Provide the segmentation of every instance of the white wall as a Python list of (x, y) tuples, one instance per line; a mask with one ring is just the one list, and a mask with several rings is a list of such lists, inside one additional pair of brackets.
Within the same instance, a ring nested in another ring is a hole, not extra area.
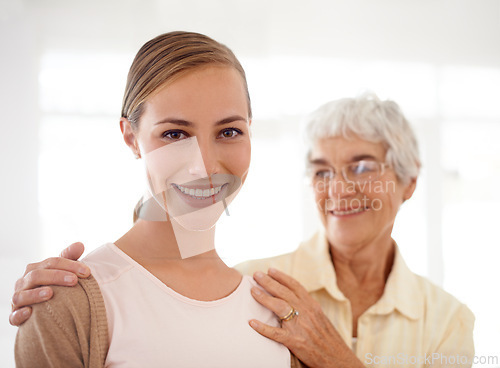
[(28, 261), (39, 257), (41, 253), (38, 208), (38, 149), (39, 145), (38, 128), (39, 115), (38, 110), (38, 45), (36, 41), (36, 31), (25, 14), (11, 13), (8, 17), (2, 12), (0, 16), (0, 79), (1, 83), (0, 92), (0, 145), (1, 149), (0, 160), (0, 200), (2, 211), (0, 211), (0, 316), (0, 366), (11, 366), (12, 342), (15, 335), (15, 329), (9, 325), (6, 317), (10, 311), (10, 300), (15, 280), (19, 277)]
[(499, 23), (499, 5), (497, 0), (376, 0), (345, 0), (341, 1), (317, 0), (306, 2), (294, 0), (254, 1), (207, 1), (201, 0), (169, 1), (157, 0), (141, 1), (137, 0), (81, 1), (40, 0), (24, 2), (26, 8), (34, 12), (36, 24), (41, 32), (41, 41), (45, 49), (64, 48), (102, 50), (136, 50), (144, 41), (161, 32), (179, 29), (206, 33), (230, 45), (239, 56), (284, 55), (328, 56), (366, 60), (401, 60), (430, 63), (436, 65), (451, 64), (488, 65), (497, 67), (500, 63), (500, 50), (497, 46), (500, 40)]

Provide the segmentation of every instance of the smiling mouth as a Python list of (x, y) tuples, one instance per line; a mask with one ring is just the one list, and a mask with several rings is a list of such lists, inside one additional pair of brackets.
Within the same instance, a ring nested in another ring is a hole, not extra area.
[(176, 184), (171, 184), (173, 186), (184, 194), (191, 197), (195, 199), (202, 200), (209, 198), (218, 194), (227, 184), (226, 182), (225, 184), (218, 186), (210, 188), (205, 189), (199, 188), (190, 188), (186, 187)]
[(336, 216), (343, 216), (355, 214), (363, 212), (369, 209), (365, 207), (359, 207), (359, 208), (348, 210), (333, 210), (329, 212)]

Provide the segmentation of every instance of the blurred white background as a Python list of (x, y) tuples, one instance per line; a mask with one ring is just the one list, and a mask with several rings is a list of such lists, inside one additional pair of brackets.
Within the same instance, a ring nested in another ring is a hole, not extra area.
[(83, 241), (89, 251), (106, 242), (115, 240), (130, 227), (133, 207), (144, 189), (140, 164), (122, 142), (118, 122), (127, 71), (135, 52), (150, 38), (173, 29), (202, 32), (231, 47), (246, 69), (254, 109), (252, 167), (247, 183), (219, 225), (218, 240), (220, 252), (229, 264), (291, 251), (317, 229), (318, 223), (304, 173), (301, 122), (305, 115), (326, 101), (371, 90), (400, 104), (417, 132), (420, 141), (423, 169), (416, 194), (402, 209), (393, 234), (412, 270), (428, 277), (467, 304), (476, 315), (475, 341), (477, 355), (500, 355), (499, 275), (500, 243), (497, 234), (499, 200), (497, 187), (500, 171), (500, 0), (343, 0), (339, 1), (203, 0), (166, 1), (156, 0), (65, 1), (59, 0), (0, 0), (0, 198), (3, 210), (0, 215), (0, 367), (13, 367), (13, 345), (16, 329), (8, 324), (9, 302), (16, 279), (23, 273), (26, 264), (58, 253), (73, 241)]

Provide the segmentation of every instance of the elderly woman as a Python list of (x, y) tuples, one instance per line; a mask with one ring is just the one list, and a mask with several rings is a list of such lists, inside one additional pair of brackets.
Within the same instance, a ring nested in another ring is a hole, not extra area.
[[(415, 274), (408, 269), (391, 235), (396, 215), (403, 202), (410, 199), (415, 189), (420, 164), (415, 136), (398, 106), (393, 101), (382, 101), (373, 95), (365, 95), (358, 98), (333, 101), (319, 108), (311, 117), (307, 127), (309, 141), (308, 166), (316, 202), (323, 228), (292, 253), (267, 259), (246, 262), (238, 267), (241, 272), (254, 275), (255, 280), (270, 294), (252, 288), (253, 297), (282, 319), (281, 327), (273, 327), (252, 319), (249, 324), (262, 335), (282, 343), (310, 367), (348, 367), (381, 366), (385, 367), (470, 366), (474, 352), (472, 336), (474, 317), (470, 310), (452, 296), (422, 277)], [(10, 319), (12, 324), (20, 324), (30, 316), (28, 305), (48, 299), (52, 294), (49, 287), (33, 289), (38, 285), (54, 283), (64, 285), (64, 276), (73, 276), (66, 284), (76, 283), (76, 279), (70, 272), (78, 273), (81, 263), (59, 258), (28, 266), (25, 276), (18, 281), (13, 304), (15, 310)], [(66, 258), (77, 259), (83, 250), (81, 244), (75, 244), (66, 251)], [(79, 272), (80, 278), (88, 274), (85, 268)]]
[[(365, 95), (358, 98), (343, 99), (325, 104), (311, 115), (307, 128), (309, 146), (308, 165), (317, 207), (323, 228), (293, 253), (272, 258), (246, 262), (238, 267), (244, 273), (255, 273), (255, 279), (270, 292), (272, 297), (255, 289), (254, 296), (257, 300), (280, 316), (284, 316), (290, 311), (298, 310), (301, 316), (277, 329), (258, 323), (253, 327), (264, 335), (283, 343), (298, 355), (309, 347), (318, 345), (322, 339), (329, 338), (330, 343), (323, 343), (326, 350), (343, 357), (351, 363), (346, 366), (355, 366), (354, 354), (364, 365), (389, 367), (458, 366), (471, 366), (474, 351), (472, 334), (474, 317), (469, 309), (452, 296), (426, 279), (411, 272), (405, 263), (397, 246), (391, 235), (396, 216), (400, 207), (414, 192), (420, 164), (415, 136), (397, 104), (391, 101), (381, 101), (374, 95)], [(319, 336), (315, 325), (320, 318), (319, 305), (339, 332)], [(269, 275), (258, 272), (270, 268)], [(320, 304), (311, 301), (311, 297)]]

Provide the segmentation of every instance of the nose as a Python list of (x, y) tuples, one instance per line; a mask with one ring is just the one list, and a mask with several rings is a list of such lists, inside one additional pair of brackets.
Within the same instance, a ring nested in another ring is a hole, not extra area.
[(213, 144), (209, 142), (198, 139), (198, 145), (200, 154), (197, 154), (196, 160), (195, 158), (189, 168), (189, 174), (201, 177), (206, 177), (218, 173), (219, 169), (219, 161), (217, 151)]
[(201, 159), (202, 160), (197, 160), (190, 165), (188, 170), (189, 174), (200, 178), (208, 176), (208, 174), (204, 166), (203, 160)]
[(350, 196), (356, 192), (355, 183), (351, 182), (345, 180), (342, 174), (339, 173), (334, 176), (334, 178), (330, 180), (328, 188), (328, 194), (330, 198), (344, 198)]

